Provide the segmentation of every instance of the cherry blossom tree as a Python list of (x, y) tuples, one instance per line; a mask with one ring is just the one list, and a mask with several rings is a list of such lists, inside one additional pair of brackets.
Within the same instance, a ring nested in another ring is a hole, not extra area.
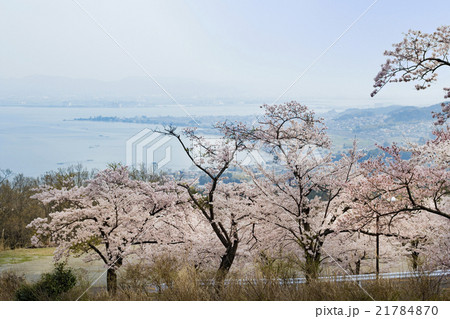
[[(401, 238), (407, 241), (413, 260), (413, 266), (416, 267), (419, 250), (423, 255), (425, 243), (437, 242), (442, 236), (437, 235), (432, 239), (431, 233), (437, 233), (429, 229), (439, 229), (431, 223), (422, 222), (423, 228), (430, 230), (425, 234), (417, 234), (413, 237), (414, 232), (405, 232), (407, 225), (416, 224), (414, 220), (424, 219), (431, 220), (437, 219), (450, 220), (450, 200), (450, 173), (449, 169), (450, 157), (450, 135), (448, 125), (434, 131), (435, 139), (429, 140), (423, 145), (409, 145), (405, 147), (401, 147), (395, 144), (381, 149), (386, 153), (385, 157), (367, 161), (362, 165), (364, 169), (364, 177), (348, 188), (354, 197), (352, 205), (358, 213), (353, 215), (348, 221), (355, 222), (355, 215), (359, 221), (359, 225), (373, 221), (373, 215), (389, 217), (389, 226), (394, 226), (393, 220), (403, 222)], [(434, 32), (430, 34), (409, 30), (402, 42), (393, 45), (395, 50), (384, 52), (389, 58), (375, 78), (374, 90), (372, 96), (378, 93), (388, 82), (417, 82), (416, 89), (421, 90), (428, 88), (437, 80), (437, 70), (450, 66), (449, 56), (450, 44), (450, 26), (441, 26)], [(442, 113), (432, 115), (437, 118), (436, 125), (445, 125), (446, 120), (450, 117), (450, 103), (442, 103)], [(450, 88), (444, 87), (445, 98), (450, 98)], [(402, 159), (401, 152), (412, 154), (410, 159)]]
[[(449, 157), (448, 136), (444, 137), (440, 135), (439, 140), (432, 141), (422, 146), (417, 145), (413, 147), (401, 147), (395, 144), (388, 147), (379, 147), (386, 152), (386, 156), (370, 159), (361, 165), (363, 178), (354, 181), (354, 185), (349, 185), (349, 189), (354, 197), (353, 206), (360, 214), (359, 219), (363, 220), (366, 211), (370, 216), (375, 210), (379, 216), (394, 216), (401, 213), (423, 211), (450, 219), (449, 207), (450, 183), (450, 172), (448, 164)], [(410, 159), (404, 159), (400, 156), (402, 151), (411, 153)]]
[[(382, 257), (382, 250), (387, 251), (385, 245), (386, 239), (406, 243), (411, 240), (410, 234), (405, 235), (405, 232), (398, 233), (399, 221), (410, 216), (407, 215), (399, 215), (396, 198), (386, 194), (380, 195), (365, 183), (367, 182), (364, 176), (359, 176), (345, 186), (344, 196), (347, 198), (345, 211), (339, 218), (336, 223), (336, 231), (344, 236), (353, 236), (357, 233), (358, 237), (362, 234), (366, 240), (362, 242), (362, 245), (357, 245), (347, 252), (338, 247), (332, 252), (338, 255), (343, 254), (344, 257), (353, 250), (355, 256), (349, 255), (358, 262), (357, 256), (363, 253), (365, 259), (367, 251), (375, 261), (375, 272), (377, 276), (380, 272), (380, 261)], [(353, 260), (350, 258), (349, 263)], [(358, 250), (364, 249), (362, 252)]]
[(339, 265), (353, 274), (358, 275), (361, 273), (361, 266), (363, 261), (372, 257), (373, 255), (373, 241), (370, 236), (365, 235), (358, 232), (337, 232), (333, 235), (331, 235), (324, 245), (325, 248), (339, 264)]
[(50, 205), (55, 211), (46, 218), (37, 218), (28, 225), (37, 231), (33, 239), (35, 245), (48, 239), (57, 246), (54, 257), (56, 261), (71, 254), (86, 253), (86, 261), (98, 259), (102, 260), (107, 268), (107, 288), (109, 292), (115, 293), (117, 286), (117, 271), (123, 263), (126, 257), (137, 252), (131, 245), (155, 244), (155, 248), (162, 246), (172, 245), (184, 242), (183, 222), (184, 215), (180, 208), (176, 206), (184, 201), (174, 181), (166, 180), (156, 183), (144, 182), (130, 179), (128, 169), (120, 166), (102, 171), (85, 186), (58, 189), (44, 185), (34, 197), (46, 204)]
[(354, 148), (339, 161), (333, 161), (330, 149), (330, 142), (322, 119), (316, 118), (315, 114), (306, 107), (296, 102), (291, 102), (279, 105), (263, 105), (265, 113), (253, 127), (240, 123), (222, 123), (221, 127), (228, 138), (240, 137), (245, 140), (247, 149), (264, 149), (273, 156), (274, 162), (266, 167), (259, 165), (256, 170), (246, 169), (259, 193), (258, 202), (262, 208), (260, 212), (261, 218), (277, 229), (267, 235), (278, 237), (270, 239), (274, 243), (284, 242), (285, 248), (300, 249), (304, 260), (304, 272), (308, 280), (316, 278), (319, 272), (323, 253), (322, 247), (327, 237), (334, 232), (333, 225), (342, 208), (340, 196), (344, 183), (351, 179), (354, 173), (354, 166), (358, 157)]
[(448, 269), (450, 266), (450, 236), (449, 232), (450, 226), (450, 220), (434, 214), (428, 214), (424, 212), (419, 212), (396, 220), (391, 230), (399, 235), (397, 238), (400, 245), (399, 246), (408, 259), (413, 270)]
[[(348, 210), (339, 218), (339, 228), (348, 230), (359, 231), (373, 236), (396, 237), (410, 253), (413, 268), (417, 268), (418, 253), (426, 256), (425, 247), (432, 247), (436, 253), (438, 248), (430, 243), (438, 243), (443, 233), (437, 231), (440, 227), (433, 225), (435, 219), (441, 220), (438, 225), (448, 224), (445, 220), (450, 220), (450, 175), (449, 163), (450, 153), (448, 128), (436, 132), (436, 138), (423, 145), (411, 144), (401, 147), (395, 144), (388, 147), (379, 147), (384, 151), (385, 155), (362, 163), (359, 176), (346, 185), (346, 191), (348, 199)], [(402, 158), (402, 153), (411, 155), (409, 159)], [(380, 257), (377, 253), (377, 271)], [(442, 260), (442, 265), (447, 262)]]
[[(358, 263), (359, 256), (376, 260), (376, 272), (379, 273), (379, 261), (397, 259), (397, 264), (406, 257), (413, 271), (442, 268), (447, 269), (449, 265), (449, 236), (448, 232), (450, 221), (440, 216), (419, 211), (414, 213), (394, 215), (380, 217), (377, 226), (376, 217), (359, 219), (359, 212), (350, 210), (346, 213), (357, 214), (350, 219), (341, 218), (339, 222), (348, 221), (346, 225), (340, 224), (345, 230), (337, 236), (337, 240), (344, 242), (340, 236), (358, 236), (358, 241), (346, 241), (344, 248), (331, 240), (332, 248), (327, 247), (343, 264), (351, 269), (352, 262)], [(360, 243), (360, 236), (364, 236), (366, 240)], [(371, 203), (372, 210), (376, 204)], [(376, 241), (379, 241), (378, 248)]]
[[(195, 210), (201, 218), (199, 223), (209, 225), (209, 232), (205, 234), (205, 227), (199, 227), (199, 233), (195, 236), (197, 241), (196, 248), (197, 254), (215, 260), (219, 256), (219, 264), (215, 278), (217, 287), (220, 288), (234, 261), (239, 252), (243, 255), (249, 252), (256, 240), (255, 227), (257, 220), (253, 219), (253, 204), (252, 195), (246, 184), (225, 184), (226, 178), (224, 174), (234, 163), (237, 152), (243, 149), (243, 141), (237, 137), (210, 140), (198, 134), (196, 128), (185, 128), (181, 136), (174, 127), (168, 127), (163, 133), (173, 136), (177, 139), (196, 168), (206, 175), (210, 181), (203, 186), (197, 185), (190, 181), (182, 181), (178, 184), (185, 189)], [(203, 232), (203, 237), (198, 235)]]
[[(417, 82), (415, 88), (418, 90), (423, 90), (431, 86), (431, 84), (437, 80), (438, 75), (437, 70), (450, 66), (449, 54), (450, 48), (450, 25), (438, 27), (436, 31), (430, 34), (419, 31), (411, 30), (405, 34), (403, 41), (393, 45), (394, 49), (385, 51), (384, 55), (390, 57), (381, 67), (380, 71), (375, 78), (374, 90), (371, 94), (372, 97), (379, 92), (387, 83), (406, 82)], [(442, 113), (434, 115), (437, 117), (437, 124), (443, 124), (450, 116), (450, 103), (442, 103)], [(450, 87), (443, 88), (445, 93), (444, 98), (450, 98)]]
[[(328, 238), (324, 245), (325, 250), (333, 257), (333, 262), (337, 261), (341, 267), (352, 274), (357, 275), (365, 272), (374, 270), (372, 261), (376, 259), (377, 254), (376, 245), (376, 241), (377, 237), (366, 229), (359, 231), (347, 231), (339, 232), (337, 231)], [(386, 262), (396, 259), (398, 264), (398, 257), (404, 257), (400, 254), (405, 250), (397, 248), (402, 245), (394, 235), (389, 237), (381, 236), (379, 250), (378, 252), (380, 259)], [(330, 266), (335, 268), (340, 272), (339, 268), (329, 262)]]

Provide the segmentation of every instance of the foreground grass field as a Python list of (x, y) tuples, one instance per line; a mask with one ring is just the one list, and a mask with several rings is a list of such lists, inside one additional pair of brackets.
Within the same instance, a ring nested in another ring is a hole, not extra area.
[[(11, 271), (24, 276), (27, 280), (32, 281), (38, 280), (41, 274), (52, 270), (54, 265), (53, 256), (54, 248), (39, 248), (27, 249), (22, 249), (8, 250), (0, 251), (0, 273), (6, 271)], [(87, 263), (80, 258), (70, 257), (67, 265), (74, 269), (78, 269), (87, 274), (89, 278), (96, 278), (102, 274), (105, 269), (102, 262), (98, 261)], [(103, 280), (99, 280), (96, 286), (100, 286), (104, 285)]]
[(44, 248), (30, 249), (20, 248), (22, 249), (8, 250), (0, 251), (0, 267), (4, 266), (9, 265), (19, 264), (32, 261), (33, 260), (44, 260), (48, 257), (53, 257), (54, 248)]

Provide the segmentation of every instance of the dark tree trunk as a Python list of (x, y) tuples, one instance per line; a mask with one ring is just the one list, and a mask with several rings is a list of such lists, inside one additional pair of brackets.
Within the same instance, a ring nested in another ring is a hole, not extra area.
[(411, 264), (413, 271), (417, 271), (419, 267), (419, 253), (415, 251), (414, 250), (411, 254)]
[(360, 274), (361, 264), (361, 260), (363, 259), (358, 259), (358, 261), (356, 261), (355, 266), (355, 275), (359, 275)]
[[(321, 255), (321, 248), (323, 244), (323, 240), (317, 237), (318, 238), (313, 239), (306, 245), (301, 245), (304, 251), (305, 261), (303, 269), (305, 276), (307, 284), (308, 283), (317, 279), (320, 271)], [(303, 222), (303, 227), (305, 232), (309, 232), (312, 228), (308, 222)], [(301, 213), (308, 217), (310, 211), (310, 207), (304, 207)], [(301, 223), (299, 227), (302, 227)]]
[(215, 279), (215, 283), (216, 291), (218, 291), (219, 292), (222, 288), (226, 277), (232, 265), (236, 255), (236, 253), (238, 246), (238, 241), (234, 241), (234, 243), (227, 248), (225, 254), (222, 256), (220, 265), (216, 273)]
[(320, 271), (320, 260), (321, 256), (319, 253), (311, 254), (307, 252), (305, 254), (305, 261), (304, 270), (305, 276), (307, 283), (308, 283), (317, 279)]
[(115, 267), (112, 267), (107, 270), (107, 290), (109, 294), (115, 295), (117, 291), (117, 276), (116, 269), (113, 268)]
[(117, 271), (122, 264), (123, 260), (120, 256), (116, 261), (112, 266), (113, 267), (108, 268), (107, 273), (107, 290), (109, 294), (115, 295), (117, 291)]
[(419, 253), (417, 250), (419, 246), (419, 240), (415, 240), (411, 241), (412, 250), (411, 253), (411, 264), (413, 271), (417, 271), (419, 267)]

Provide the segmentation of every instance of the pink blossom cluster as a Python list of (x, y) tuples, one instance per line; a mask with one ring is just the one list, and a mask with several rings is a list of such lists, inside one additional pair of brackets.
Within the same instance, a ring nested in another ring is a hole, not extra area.
[[(441, 68), (450, 66), (449, 54), (450, 48), (450, 26), (442, 26), (432, 33), (424, 33), (420, 31), (409, 30), (402, 41), (393, 45), (394, 49), (385, 51), (384, 55), (391, 57), (381, 66), (381, 69), (374, 79), (374, 89), (370, 96), (374, 97), (387, 83), (400, 82), (419, 82), (414, 86), (418, 90), (423, 90), (431, 86), (431, 84), (437, 80), (438, 75), (437, 70)], [(441, 125), (449, 118), (449, 103), (442, 103), (442, 112), (434, 115), (437, 119), (436, 124)], [(445, 93), (444, 98), (449, 98), (449, 88), (444, 88)]]

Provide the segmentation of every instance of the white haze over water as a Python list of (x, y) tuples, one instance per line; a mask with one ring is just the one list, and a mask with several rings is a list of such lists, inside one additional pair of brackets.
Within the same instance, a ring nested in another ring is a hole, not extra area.
[[(308, 70), (287, 93), (282, 101), (293, 99), (309, 105), (312, 99), (324, 99), (344, 107), (373, 105), (380, 102), (386, 105), (430, 105), (441, 100), (444, 95), (441, 87), (450, 80), (449, 71), (439, 70), (439, 82), (423, 92), (415, 92), (413, 84), (388, 86), (374, 98), (370, 97), (373, 79), (386, 59), (383, 52), (402, 39), (402, 33), (412, 29), (433, 33), (439, 25), (448, 25), (449, 0), (429, 1), (426, 6), (422, 0), (378, 1), (373, 7), (374, 0), (320, 1), (294, 0), (283, 1), (157, 0), (150, 1), (140, 0), (78, 0), (82, 7), (168, 91), (182, 104), (197, 98), (218, 101), (224, 97), (238, 101), (264, 101), (270, 104), (304, 72)], [(143, 70), (95, 23), (73, 1), (35, 0), (0, 1), (0, 101), (21, 101), (26, 98), (52, 96), (66, 100), (70, 97), (87, 100), (108, 95), (133, 97), (148, 96), (165, 97), (164, 93), (147, 77), (145, 82), (132, 80), (138, 77), (145, 77)], [(370, 6), (369, 11), (339, 39), (341, 34)], [(311, 64), (339, 37), (338, 42), (310, 68)]]

